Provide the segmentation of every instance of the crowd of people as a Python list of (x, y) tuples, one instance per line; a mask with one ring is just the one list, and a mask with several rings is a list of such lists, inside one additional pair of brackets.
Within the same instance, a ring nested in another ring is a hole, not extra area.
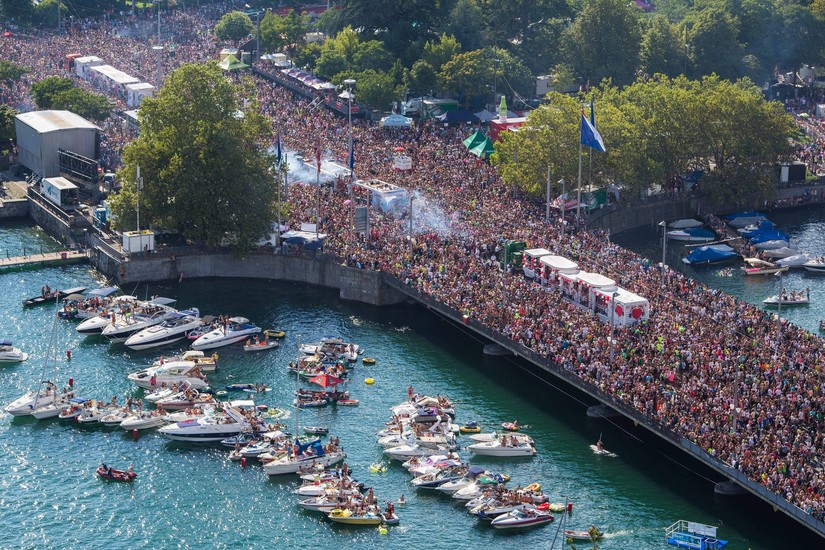
[[(544, 209), (505, 186), (494, 167), (469, 155), (461, 142), (472, 129), (424, 122), (409, 130), (387, 130), (362, 121), (354, 121), (356, 175), (362, 179), (379, 178), (409, 190), (407, 206), (393, 212), (372, 209), (369, 232), (361, 236), (351, 230), (352, 205), (365, 202), (364, 192), (355, 187), (351, 196), (346, 176), (319, 189), (310, 183), (289, 186), (290, 227), (317, 220), (326, 236), (325, 250), (354, 267), (385, 271), (416, 290), (524, 346), (646, 416), (652, 422), (695, 443), (713, 459), (729, 465), (820, 520), (825, 516), (825, 478), (818, 457), (825, 446), (825, 429), (822, 369), (825, 352), (822, 339), (790, 324), (779, 329), (772, 315), (672, 270), (662, 269), (636, 254), (611, 243), (607, 231), (587, 229), (584, 223), (545, 222)], [(625, 327), (612, 327), (563, 299), (557, 289), (524, 279), (515, 269), (499, 270), (499, 257), (506, 239), (522, 241), (576, 261), (583, 270), (600, 273), (651, 301), (650, 321)], [(30, 105), (26, 92), (29, 83), (59, 71), (64, 54), (71, 51), (104, 57), (109, 63), (135, 75), (151, 75), (156, 59), (144, 44), (105, 26), (87, 33), (52, 34), (32, 40), (5, 40), (0, 55), (31, 69), (22, 82), (0, 92), (15, 100), (16, 106)], [(320, 140), (326, 158), (348, 158), (347, 121), (267, 81), (256, 79), (260, 107), (279, 129), (285, 147), (311, 158)], [(215, 15), (178, 11), (165, 22), (171, 34), (185, 33), (191, 41), (179, 39), (176, 57), (164, 59), (164, 73), (178, 64), (216, 56), (220, 46), (208, 30)], [(110, 127), (105, 144), (113, 167), (123, 142)], [(413, 170), (395, 171), (392, 156), (399, 149), (412, 158)]]

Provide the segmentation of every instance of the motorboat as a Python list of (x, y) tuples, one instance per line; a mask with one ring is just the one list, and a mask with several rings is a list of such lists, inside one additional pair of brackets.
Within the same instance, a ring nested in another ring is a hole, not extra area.
[(56, 303), (61, 301), (73, 294), (81, 294), (85, 291), (87, 287), (74, 287), (63, 290), (57, 290), (49, 292), (42, 292), (41, 295), (23, 300), (23, 307), (30, 307), (50, 303)]
[(130, 469), (128, 470), (121, 470), (105, 467), (107, 466), (103, 465), (98, 467), (96, 471), (97, 475), (102, 478), (113, 481), (126, 482), (131, 482), (137, 478), (137, 474)]
[(787, 247), (782, 247), (784, 248), (772, 249), (762, 251), (762, 255), (768, 258), (775, 259), (785, 258), (796, 255), (800, 254), (799, 250), (795, 248)]
[(747, 238), (759, 231), (770, 230), (775, 228), (775, 224), (767, 219), (763, 219), (757, 223), (751, 224), (737, 229), (737, 232), (741, 234)]
[(145, 329), (161, 323), (166, 320), (171, 318), (178, 313), (171, 305), (176, 299), (157, 297), (143, 304), (133, 312), (125, 314), (119, 319), (104, 328), (102, 334), (112, 343), (123, 343), (131, 336)]
[(90, 406), (84, 407), (81, 413), (76, 418), (76, 422), (80, 424), (92, 424), (99, 423), (101, 419), (113, 413), (118, 408), (114, 405), (108, 404), (101, 404), (93, 400), (89, 402)]
[(743, 212), (731, 214), (724, 217), (729, 226), (736, 228), (740, 228), (755, 224), (758, 224), (767, 218), (764, 214), (753, 211), (748, 212)]
[(785, 240), (771, 240), (753, 244), (753, 246), (758, 250), (767, 250), (785, 248), (789, 246), (789, 242)]
[(799, 292), (793, 291), (790, 293), (784, 292), (780, 295), (775, 295), (763, 300), (763, 304), (767, 306), (798, 306), (810, 304), (810, 296), (808, 292), (798, 291)]
[(210, 356), (205, 355), (203, 351), (191, 350), (191, 349), (179, 354), (166, 357), (162, 355), (153, 361), (151, 366), (157, 367), (166, 363), (170, 363), (176, 361), (190, 361), (198, 364), (202, 372), (212, 372), (216, 370), (219, 357), (217, 353), (214, 353)]
[(413, 457), (421, 457), (436, 454), (444, 454), (450, 451), (443, 447), (427, 447), (416, 444), (407, 444), (393, 447), (384, 450), (384, 454), (393, 459), (404, 461)]
[(18, 348), (14, 346), (14, 342), (10, 339), (4, 338), (0, 340), (0, 363), (15, 363), (25, 361), (28, 359), (29, 355)]
[(298, 504), (302, 509), (328, 514), (333, 510), (340, 507), (341, 503), (336, 499), (325, 494), (320, 496), (304, 499), (299, 501)]
[(477, 455), (503, 457), (532, 457), (537, 453), (536, 449), (531, 445), (526, 443), (518, 442), (514, 445), (508, 443), (502, 444), (501, 441), (493, 441), (489, 442), (473, 443), (466, 448)]
[(85, 319), (77, 325), (76, 330), (79, 334), (88, 335), (99, 334), (119, 316), (122, 316), (127, 309), (131, 309), (139, 304), (139, 300), (133, 296), (124, 295), (112, 298), (108, 305), (100, 312)]
[(774, 263), (762, 260), (758, 258), (745, 258), (744, 262), (748, 265), (741, 268), (745, 275), (752, 275), (775, 274), (775, 273), (787, 271), (790, 268), (786, 266), (780, 266)]
[(783, 258), (777, 260), (775, 264), (785, 267), (789, 267), (793, 268), (798, 267), (804, 267), (804, 264), (809, 262), (811, 259), (810, 255), (806, 253), (803, 253)]
[(232, 344), (238, 342), (261, 332), (261, 329), (253, 324), (247, 319), (243, 317), (233, 317), (228, 319), (227, 325), (222, 325), (210, 331), (193, 341), (191, 345), (192, 349), (199, 350), (203, 350), (216, 348)]
[(376, 526), (381, 524), (383, 520), (382, 515), (374, 511), (370, 511), (357, 515), (352, 511), (347, 509), (336, 508), (329, 512), (328, 517), (331, 521), (348, 525), (369, 526)]
[(123, 419), (119, 427), (127, 431), (136, 430), (149, 429), (162, 426), (166, 424), (165, 415), (164, 415), (158, 411), (143, 411), (136, 414), (135, 413)]
[(774, 229), (769, 230), (760, 230), (746, 235), (752, 245), (757, 246), (764, 243), (773, 242), (778, 242), (782, 244), (768, 246), (767, 249), (780, 248), (784, 246), (788, 246), (791, 237), (786, 233), (782, 231)]
[(196, 390), (188, 389), (166, 397), (155, 402), (157, 406), (165, 410), (183, 410), (194, 406), (213, 405), (218, 405), (217, 401), (209, 394), (205, 393), (199, 394)]
[(715, 240), (717, 237), (713, 231), (700, 227), (690, 227), (692, 228), (679, 229), (675, 229), (667, 232), (667, 239), (670, 240), (684, 242), (709, 242)]
[(124, 420), (133, 416), (131, 412), (125, 407), (117, 410), (101, 418), (100, 418), (99, 422), (105, 426), (113, 427), (120, 426)]
[(35, 409), (51, 404), (56, 398), (56, 392), (54, 386), (49, 382), (43, 382), (37, 391), (30, 391), (7, 405), (4, 409), (6, 412), (14, 416), (22, 416), (31, 415)]
[(422, 475), (415, 478), (411, 481), (412, 485), (417, 489), (426, 489), (435, 490), (445, 483), (456, 481), (463, 478), (465, 474), (465, 468), (450, 468), (452, 469)]
[(448, 454), (434, 454), (423, 457), (412, 457), (402, 463), (402, 467), (408, 471), (416, 467), (423, 466), (434, 466), (440, 463), (448, 460), (452, 460)]
[(176, 384), (180, 385), (186, 383), (191, 388), (198, 390), (208, 387), (208, 382), (202, 373), (199, 364), (192, 361), (173, 361), (157, 367), (151, 367), (128, 375), (127, 378), (140, 388), (151, 390), (157, 388), (168, 387)]
[(59, 413), (58, 418), (61, 420), (72, 420), (78, 417), (83, 412), (86, 405), (90, 400), (86, 398), (78, 397), (69, 398), (69, 402)]
[(554, 521), (554, 517), (548, 512), (530, 508), (524, 507), (499, 516), (492, 520), (491, 526), (496, 529), (523, 529), (537, 527), (549, 524)]
[(328, 453), (324, 452), (318, 441), (318, 446), (311, 444), (304, 444), (315, 448), (315, 452), (311, 454), (301, 453), (297, 456), (283, 456), (264, 465), (264, 472), (269, 475), (277, 475), (294, 473), (298, 473), (301, 469), (311, 465), (326, 467), (340, 462), (346, 458), (346, 454), (341, 451), (336, 451)]
[(279, 346), (278, 342), (274, 340), (265, 340), (261, 341), (249, 340), (243, 345), (243, 350), (246, 352), (250, 352), (263, 351), (275, 348)]
[(327, 427), (319, 426), (304, 426), (303, 430), (305, 434), (318, 435), (327, 435), (329, 431)]
[(575, 541), (595, 542), (600, 540), (604, 537), (604, 533), (592, 528), (591, 530), (585, 531), (565, 530), (563, 531), (565, 539), (569, 539)]
[(159, 387), (156, 389), (148, 393), (144, 396), (144, 400), (154, 403), (161, 399), (174, 395), (177, 391), (170, 387)]
[(239, 408), (229, 406), (225, 406), (222, 413), (211, 414), (195, 419), (171, 424), (160, 428), (158, 432), (172, 440), (192, 442), (217, 442), (253, 428)]
[(470, 466), (464, 476), (458, 480), (454, 480), (439, 486), (439, 491), (445, 494), (452, 495), (464, 488), (474, 484), (482, 486), (501, 483), (505, 483), (509, 480), (509, 476), (498, 474), (491, 474), (484, 471), (484, 469), (478, 466)]
[[(480, 434), (473, 434), (468, 437), (475, 442), (484, 442), (499, 441), (503, 435), (496, 432), (490, 432), (492, 433)], [(522, 443), (533, 444), (534, 442), (532, 438), (526, 434), (513, 433), (505, 435), (509, 439), (513, 438)]]
[(198, 308), (192, 308), (172, 314), (160, 323), (149, 327), (131, 335), (124, 343), (126, 347), (136, 350), (144, 350), (169, 344), (184, 339), (188, 331), (198, 327), (202, 324)]
[(74, 393), (59, 394), (55, 400), (49, 404), (38, 407), (32, 411), (31, 415), (37, 419), (41, 420), (58, 417), (63, 409), (69, 405)]
[(508, 499), (502, 500), (492, 498), (484, 501), (476, 507), (470, 509), (469, 513), (481, 520), (490, 521), (498, 517), (520, 509), (535, 510), (535, 506), (531, 504), (527, 504), (517, 501)]
[(825, 272), (825, 257), (820, 257), (815, 259), (810, 260), (802, 265), (805, 270), (813, 272)]
[(307, 355), (316, 355), (316, 354), (332, 356), (341, 359), (346, 359), (351, 362), (357, 360), (357, 357), (361, 350), (357, 344), (345, 342), (342, 338), (325, 338), (318, 342), (309, 344), (302, 344), (299, 348), (301, 352)]
[(87, 295), (75, 294), (69, 294), (63, 301), (63, 306), (57, 313), (58, 317), (64, 319), (76, 319), (85, 320), (99, 315), (114, 299), (109, 297), (120, 290), (116, 287), (108, 287), (90, 290)]
[(723, 244), (717, 245), (710, 245), (698, 247), (689, 253), (686, 257), (682, 258), (683, 263), (696, 266), (701, 265), (719, 264), (735, 260), (740, 257), (730, 246)]
[(696, 227), (700, 227), (704, 225), (701, 221), (694, 219), (680, 219), (669, 223), (668, 226), (671, 229), (675, 230), (692, 228)]

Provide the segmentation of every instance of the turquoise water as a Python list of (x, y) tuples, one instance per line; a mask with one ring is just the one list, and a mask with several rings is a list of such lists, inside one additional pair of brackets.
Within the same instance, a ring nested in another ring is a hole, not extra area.
[[(514, 484), (542, 483), (552, 501), (572, 500), (575, 510), (566, 520), (570, 528), (585, 529), (593, 523), (609, 534), (600, 548), (665, 548), (662, 529), (681, 518), (720, 526), (720, 537), (732, 540), (731, 548), (812, 547), (810, 537), (785, 535), (800, 529), (748, 501), (735, 505), (714, 499), (707, 472), (629, 426), (587, 421), (582, 396), (547, 384), (518, 362), (483, 357), (480, 342), (432, 314), (414, 306), (377, 308), (341, 302), (334, 292), (274, 282), (235, 280), (202, 280), (134, 290), (139, 295), (158, 294), (177, 298), (179, 307), (198, 306), (204, 314), (242, 314), (263, 327), (288, 331), (280, 349), (250, 355), (232, 347), (220, 350), (220, 369), (210, 377), (216, 387), (238, 382), (264, 382), (275, 389), (262, 402), (286, 408), (297, 383), (285, 370), (299, 343), (337, 334), (361, 344), (378, 364), (356, 367), (347, 386), (361, 406), (300, 411), (301, 425), (328, 425), (348, 453), (347, 462), (382, 501), (405, 495), (409, 504), (398, 509), (403, 523), (381, 536), (377, 530), (332, 525), (321, 516), (301, 511), (290, 491), (297, 487), (296, 477), (268, 478), (254, 462), (244, 469), (228, 460), (224, 448), (173, 443), (150, 431), (135, 441), (120, 429), (87, 428), (54, 420), (15, 419), (0, 412), (0, 548), (130, 547), (135, 548), (256, 548), (274, 544), (287, 548), (399, 547), (484, 548), (513, 543), (533, 548), (550, 548), (559, 523), (525, 533), (499, 533), (475, 521), (463, 508), (436, 494), (412, 492), (407, 472), (394, 463), (386, 474), (369, 474), (368, 465), (382, 459), (374, 434), (389, 417), (389, 407), (405, 399), (408, 384), (420, 393), (448, 395), (455, 401), (458, 421), (477, 420), (488, 430), (514, 418), (530, 426), (539, 454), (536, 458), (514, 462), (489, 459), (472, 462), (511, 474)], [(44, 374), (63, 386), (71, 376), (80, 395), (102, 399), (133, 394), (125, 374), (145, 367), (155, 356), (180, 350), (174, 346), (154, 352), (135, 352), (75, 333), (75, 323), (55, 319), (52, 307), (22, 309), (21, 299), (39, 293), (40, 287), (101, 286), (106, 282), (85, 266), (0, 274), (0, 334), (14, 338), (32, 357), (26, 363), (0, 368), (0, 405), (35, 387), (44, 368), (51, 331), (55, 331), (57, 358)], [(102, 482), (93, 474), (103, 461), (118, 468), (133, 464), (140, 477), (131, 485)], [(600, 435), (618, 458), (596, 457), (588, 448)], [(38, 239), (34, 227), (16, 225), (3, 239)], [(362, 383), (367, 376), (376, 378), (373, 387)]]

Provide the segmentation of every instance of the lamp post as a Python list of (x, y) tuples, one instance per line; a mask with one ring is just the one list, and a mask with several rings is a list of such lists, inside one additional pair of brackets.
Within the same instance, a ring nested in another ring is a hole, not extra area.
[(139, 164), (136, 169), (136, 229), (139, 233), (140, 229), (140, 206), (139, 199), (143, 184), (143, 180), (140, 174), (140, 169)]
[(662, 261), (662, 278), (661, 280), (663, 288), (665, 285), (665, 272), (667, 267), (666, 262), (667, 235), (667, 225), (666, 221), (663, 221), (658, 224), (662, 228), (663, 234)]
[(349, 174), (349, 189), (350, 211), (350, 231), (352, 240), (354, 241), (354, 191), (353, 187), (354, 181), (354, 147), (352, 131), (352, 100), (354, 97), (353, 89), (356, 83), (355, 79), (346, 79), (342, 82), (346, 88), (338, 97), (348, 100), (348, 125), (349, 147), (349, 153), (348, 164), (350, 169)]
[(413, 204), (414, 196), (410, 194), (409, 197), (409, 204), (410, 208), (409, 213), (409, 245), (410, 261), (410, 265), (412, 265), (413, 259)]
[(492, 112), (495, 112), (496, 107), (497, 91), (497, 75), (498, 67), (500, 63), (500, 59), (496, 58), (494, 61), (494, 78), (493, 93)]
[(783, 291), (782, 276), (783, 271), (781, 270), (774, 274), (779, 277), (779, 291), (777, 305), (777, 330), (776, 347), (776, 351), (778, 354), (782, 335), (781, 307), (782, 303), (782, 295)]
[(559, 208), (560, 210), (560, 223), (562, 235), (564, 234), (564, 222), (565, 206), (566, 184), (566, 180), (563, 178), (558, 181), (559, 186), (561, 184), (562, 191)]
[[(255, 10), (256, 20), (256, 53), (255, 60), (257, 61), (260, 57), (260, 9)], [(249, 4), (244, 4), (245, 8), (248, 10), (252, 9)]]
[(619, 293), (617, 291), (613, 291), (611, 299), (611, 318), (609, 331), (610, 337), (610, 352), (609, 356), (611, 367), (613, 362), (614, 356), (614, 344), (615, 338), (614, 338), (616, 299)]
[(551, 191), (550, 187), (551, 173), (551, 168), (549, 165), (547, 171), (546, 194), (546, 209), (545, 222), (548, 223), (550, 222), (551, 200)]

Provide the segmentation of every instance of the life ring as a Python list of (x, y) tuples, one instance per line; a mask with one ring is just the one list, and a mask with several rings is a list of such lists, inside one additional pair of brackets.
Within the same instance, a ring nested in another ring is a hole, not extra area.
[(535, 482), (525, 487), (524, 490), (528, 492), (537, 492), (541, 490), (541, 484), (537, 482)]
[(372, 365), (376, 363), (376, 359), (375, 358), (367, 357), (362, 359), (362, 363), (366, 365)]
[(208, 395), (202, 394), (198, 396), (198, 401), (201, 402), (207, 402), (213, 399), (211, 395)]
[(215, 393), (215, 395), (218, 397), (224, 397), (228, 395), (228, 392), (224, 390), (220, 390)]
[(461, 433), (477, 433), (481, 432), (481, 427), (477, 425), (473, 426), (461, 426), (459, 429)]
[(269, 329), (264, 331), (264, 335), (267, 336), (275, 338), (281, 338), (285, 337), (285, 331), (272, 329)]
[(370, 385), (374, 384), (375, 380), (373, 378), (369, 377), (364, 380), (365, 384)]

